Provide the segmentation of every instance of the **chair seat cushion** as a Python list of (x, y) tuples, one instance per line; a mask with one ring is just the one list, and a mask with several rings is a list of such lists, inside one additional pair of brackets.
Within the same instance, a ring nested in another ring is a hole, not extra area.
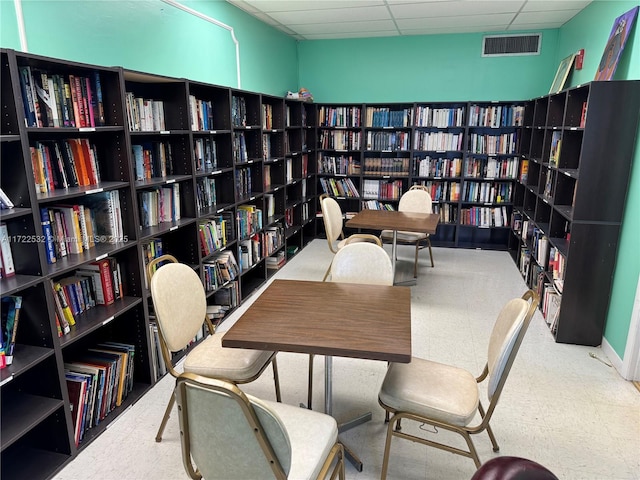
[(288, 478), (297, 480), (316, 479), (328, 455), (337, 441), (338, 431), (336, 420), (332, 417), (326, 414), (286, 404), (262, 400), (275, 412), (285, 426), (288, 434), (291, 447), (291, 466)]
[(349, 240), (353, 243), (358, 242), (370, 242), (371, 240), (367, 238), (355, 237), (351, 238), (351, 240), (348, 236), (347, 238), (343, 239), (339, 242), (338, 241), (337, 248), (338, 250), (342, 248), (347, 244), (347, 240)]
[[(406, 243), (414, 243), (418, 241), (425, 240), (428, 235), (424, 233), (417, 232), (397, 231), (397, 242)], [(391, 242), (393, 238), (393, 230), (383, 230), (381, 233), (381, 239), (384, 241)]]
[(379, 401), (394, 410), (416, 414), (435, 420), (459, 426), (468, 425), (475, 415), (479, 401), (479, 394), (476, 378), (469, 372), (460, 368), (414, 357), (409, 364), (394, 363), (390, 364), (379, 394)]
[(241, 382), (246, 381), (256, 376), (270, 359), (274, 352), (266, 351), (222, 347), (221, 342), (224, 333), (215, 333), (208, 336), (187, 355), (184, 364), (184, 371), (193, 373), (208, 377), (228, 379), (233, 382)]

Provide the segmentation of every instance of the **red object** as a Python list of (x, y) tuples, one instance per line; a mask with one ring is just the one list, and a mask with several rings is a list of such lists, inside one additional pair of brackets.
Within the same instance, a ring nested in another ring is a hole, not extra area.
[(583, 67), (584, 55), (584, 49), (580, 49), (577, 53), (576, 57), (575, 58), (575, 69), (580, 71)]

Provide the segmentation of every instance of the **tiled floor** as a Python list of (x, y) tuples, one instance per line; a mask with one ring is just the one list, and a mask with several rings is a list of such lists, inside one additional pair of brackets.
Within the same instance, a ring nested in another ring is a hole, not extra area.
[[(589, 356), (591, 351), (607, 361), (600, 348), (555, 344), (541, 315), (537, 313), (532, 322), (492, 420), (493, 430), (501, 447), (500, 454), (493, 453), (486, 434), (476, 436), (475, 441), (481, 460), (485, 461), (497, 455), (511, 455), (526, 457), (547, 466), (561, 479), (617, 480), (640, 479), (640, 394), (631, 383), (624, 381), (614, 369)], [(417, 286), (412, 287), (413, 355), (461, 366), (478, 375), (485, 362), (488, 336), (497, 312), (508, 299), (522, 295), (526, 288), (512, 260), (506, 252), (434, 248), (435, 269), (428, 267), (428, 252), (422, 252)], [(177, 416), (172, 414), (161, 443), (155, 443), (154, 437), (173, 385), (172, 377), (165, 377), (147, 394), (119, 418), (54, 479), (61, 480), (101, 479), (109, 480), (138, 479), (170, 480), (187, 478), (182, 465)], [(365, 469), (360, 473), (347, 463), (347, 478), (354, 480), (379, 479), (385, 435), (384, 413), (377, 403), (377, 393), (386, 369), (384, 362), (334, 358), (334, 414), (341, 420), (369, 410), (373, 412), (373, 421), (346, 432), (341, 438), (362, 457)], [(388, 479), (413, 479), (462, 480), (471, 478), (475, 470), (472, 460), (410, 442), (393, 439)], [(316, 240), (303, 250), (277, 274), (278, 278), (321, 280), (331, 258), (325, 240)], [(307, 355), (279, 353), (278, 360), (284, 402), (296, 405), (306, 399)], [(271, 372), (266, 372), (259, 380), (243, 387), (247, 393), (274, 400)], [(316, 358), (314, 407), (323, 404), (323, 362)], [(413, 249), (400, 246), (400, 259), (411, 260)], [(230, 327), (237, 314), (222, 325), (222, 329)], [(407, 422), (402, 428), (420, 428)]]

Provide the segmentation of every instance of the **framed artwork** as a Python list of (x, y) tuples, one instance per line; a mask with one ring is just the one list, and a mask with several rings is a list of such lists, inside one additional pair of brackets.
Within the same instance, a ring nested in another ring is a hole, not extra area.
[(637, 6), (615, 19), (611, 33), (606, 45), (600, 62), (598, 66), (594, 80), (600, 80), (607, 81), (612, 79), (618, 64), (619, 59), (624, 48), (626, 41), (631, 30), (639, 9)]
[(572, 53), (561, 61), (559, 65), (555, 76), (549, 92), (551, 94), (556, 93), (562, 90), (567, 79), (575, 58), (576, 54)]

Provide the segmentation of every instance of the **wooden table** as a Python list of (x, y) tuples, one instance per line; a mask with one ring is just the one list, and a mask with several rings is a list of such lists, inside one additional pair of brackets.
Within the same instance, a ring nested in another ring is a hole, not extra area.
[[(406, 363), (411, 360), (411, 304), (410, 289), (405, 287), (354, 284), (312, 281), (274, 280), (226, 333), (222, 340), (223, 347), (231, 347), (325, 355), (325, 413), (332, 415), (332, 356), (337, 356)], [(341, 426), (342, 431), (371, 419), (371, 412)], [(362, 471), (362, 462), (346, 447), (347, 455), (358, 470)]]
[(393, 230), (392, 251), (392, 260), (394, 279), (395, 278), (397, 247), (397, 231), (403, 231), (418, 232), (428, 234), (435, 234), (439, 219), (439, 214), (403, 212), (396, 211), (382, 210), (363, 209), (352, 218), (346, 222), (346, 226), (352, 228), (360, 228), (380, 230)]

